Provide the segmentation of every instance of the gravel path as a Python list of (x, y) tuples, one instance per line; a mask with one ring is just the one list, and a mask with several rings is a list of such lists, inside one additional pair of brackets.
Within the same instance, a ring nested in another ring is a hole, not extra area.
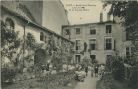
[(91, 77), (91, 72), (89, 70), (88, 75), (85, 79), (84, 82), (78, 82), (78, 83), (75, 88), (76, 89), (96, 89), (96, 83), (98, 78), (94, 77)]

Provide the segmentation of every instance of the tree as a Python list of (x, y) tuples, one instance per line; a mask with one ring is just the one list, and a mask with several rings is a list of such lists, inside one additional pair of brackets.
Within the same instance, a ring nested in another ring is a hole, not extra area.
[(62, 69), (63, 61), (62, 56), (60, 56), (61, 54), (60, 55), (56, 55), (54, 51), (53, 57), (52, 55), (52, 60), (51, 61), (54, 67), (55, 67), (57, 72), (58, 72)]
[(106, 71), (111, 71), (111, 64), (113, 60), (111, 56), (110, 58), (107, 58), (106, 63)]
[(111, 8), (109, 12), (109, 14), (111, 14), (114, 16), (112, 17), (117, 16), (121, 19), (121, 23), (123, 27), (124, 26), (125, 27), (127, 32), (129, 32), (129, 36), (130, 40), (132, 43), (134, 47), (132, 52), (133, 64), (136, 64), (136, 59), (138, 58), (136, 58), (138, 55), (138, 12), (137, 14), (138, 10), (138, 1), (116, 1), (112, 0), (110, 1), (106, 1), (104, 5), (106, 6), (107, 5), (111, 4)]
[(27, 33), (26, 40), (25, 39), (26, 47), (24, 47), (28, 50), (28, 54), (26, 58), (24, 58), (28, 60), (26, 61), (30, 61), (30, 58), (34, 53), (31, 52), (31, 50), (35, 51), (36, 47), (37, 49), (36, 44), (37, 44), (34, 37), (31, 33)]
[(9, 59), (12, 64), (15, 65), (17, 64), (17, 62), (16, 58), (13, 58), (13, 56), (16, 52), (20, 45), (21, 40), (20, 40), (18, 36), (19, 32), (17, 32), (13, 29), (9, 28), (11, 29), (7, 28), (6, 24), (2, 21), (1, 22), (1, 43), (2, 51), (1, 52), (2, 60), (3, 62), (5, 57)]
[(26, 42), (27, 48), (29, 49), (33, 49), (34, 48), (35, 40), (34, 36), (30, 33), (27, 33)]
[(124, 64), (122, 58), (117, 56), (118, 57), (112, 57), (112, 59), (111, 66), (110, 66), (112, 70), (112, 74), (114, 78), (114, 79), (119, 80), (123, 80), (124, 78)]
[[(18, 53), (15, 51), (17, 51), (20, 45), (21, 40), (20, 40), (18, 36), (18, 32), (17, 32), (12, 28), (10, 27), (9, 29), (6, 24), (6, 22), (5, 24), (2, 20), (1, 22), (1, 51), (2, 65), (2, 69), (1, 73), (2, 77), (2, 82), (6, 82), (4, 81), (9, 80), (9, 82), (13, 82), (12, 80), (15, 76), (17, 71), (15, 67), (16, 67), (18, 63), (18, 59), (14, 56)], [(10, 62), (6, 64), (8, 65), (5, 65), (6, 63), (5, 64), (5, 59), (8, 59), (9, 61)], [(10, 64), (14, 65), (12, 66), (14, 67), (9, 67)]]
[(87, 48), (87, 44), (88, 43), (84, 42), (84, 52), (86, 52)]

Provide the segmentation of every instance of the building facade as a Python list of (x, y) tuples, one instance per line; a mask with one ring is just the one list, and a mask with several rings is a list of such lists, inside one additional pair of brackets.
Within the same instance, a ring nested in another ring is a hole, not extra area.
[[(17, 51), (13, 54), (11, 59), (14, 61), (16, 61), (18, 60), (19, 65), (22, 64), (22, 60), (23, 62), (25, 67), (28, 67), (34, 65), (35, 54), (37, 50), (33, 49), (32, 49), (28, 51), (27, 48), (27, 47), (22, 49), (22, 47), (24, 47), (26, 46), (26, 42), (27, 36), (28, 34), (32, 34), (34, 38), (36, 41), (36, 43), (40, 45), (39, 48), (45, 50), (47, 53), (47, 58), (45, 58), (47, 62), (51, 60), (52, 60), (54, 54), (59, 57), (63, 56), (64, 57), (64, 60), (66, 60), (66, 58), (64, 56), (69, 56), (73, 55), (71, 51), (73, 46), (73, 42), (54, 32), (36, 23), (31, 20), (30, 20), (23, 16), (18, 13), (15, 12), (9, 9), (2, 5), (1, 6), (1, 21), (6, 24), (6, 28), (13, 30), (16, 32), (18, 32), (18, 36), (21, 41), (19, 48), (13, 50)], [(11, 60), (4, 56), (3, 57), (3, 62), (1, 63), (5, 64)], [(30, 64), (28, 61), (24, 61), (25, 58), (26, 60), (29, 55), (31, 60)], [(4, 49), (5, 46), (1, 48)], [(8, 66), (10, 66), (9, 63), (8, 64)], [(13, 66), (12, 63), (11, 66)], [(9, 45), (8, 43), (7, 45)]]
[(59, 34), (61, 34), (61, 29), (62, 25), (67, 25), (69, 24), (67, 16), (67, 12), (64, 7), (61, 1), (59, 0), (51, 1), (39, 0), (41, 1), (36, 0), (38, 1), (30, 1), (14, 0), (8, 1), (2, 0), (2, 3), (1, 4), (8, 8), (10, 10), (20, 14), (21, 15), (34, 22), (51, 30)]
[(61, 1), (59, 0), (53, 0), (49, 1), (51, 0), (46, 1), (44, 0), (43, 2), (43, 6), (42, 21), (42, 26), (47, 27), (49, 29), (50, 29), (55, 32), (59, 34), (61, 34), (62, 26), (63, 25), (69, 25), (68, 17), (67, 16), (67, 12), (64, 7)]
[(69, 25), (63, 26), (62, 33), (62, 35), (68, 39), (69, 39), (74, 42), (75, 42), (74, 50), (75, 50), (74, 60), (76, 63), (80, 63), (86, 58), (92, 62), (94, 60), (95, 60), (99, 63), (105, 63), (107, 58), (111, 56), (118, 55), (122, 57), (126, 57), (127, 52), (131, 53), (129, 52), (131, 51), (127, 48), (131, 46), (131, 43), (128, 41), (126, 41), (126, 31), (124, 27), (114, 21), (108, 21), (104, 22), (100, 21), (102, 22), (96, 23), (81, 24), (75, 25)]

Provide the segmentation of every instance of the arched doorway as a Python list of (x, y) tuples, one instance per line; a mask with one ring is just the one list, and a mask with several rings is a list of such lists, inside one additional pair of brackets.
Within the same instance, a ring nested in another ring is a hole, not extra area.
[(47, 60), (46, 55), (46, 51), (43, 49), (38, 49), (35, 51), (34, 60), (34, 65), (35, 75), (38, 77), (40, 77), (43, 72), (43, 70), (46, 70)]
[(34, 65), (36, 66), (40, 66), (45, 65), (47, 61), (46, 56), (46, 51), (43, 49), (38, 49), (35, 51), (34, 60)]

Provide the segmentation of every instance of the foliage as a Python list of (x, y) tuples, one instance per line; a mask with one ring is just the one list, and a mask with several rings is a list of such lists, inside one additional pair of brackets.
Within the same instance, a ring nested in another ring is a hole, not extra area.
[(138, 69), (137, 66), (134, 70), (133, 68), (132, 75), (130, 76), (129, 85), (133, 88), (131, 89), (135, 89), (138, 88)]
[(35, 45), (35, 40), (34, 36), (30, 33), (27, 33), (26, 42), (27, 48), (33, 49)]
[(124, 78), (124, 66), (123, 62), (122, 62), (119, 60), (114, 60), (112, 63), (112, 73), (114, 77), (114, 79), (119, 80), (123, 80)]
[(24, 60), (26, 60), (28, 62), (30, 62), (34, 60), (30, 58), (33, 56), (34, 56), (34, 51), (38, 49), (39, 49), (38, 44), (37, 44), (35, 39), (33, 35), (31, 33), (27, 33), (27, 35), (25, 41), (25, 47), (28, 51), (28, 54), (25, 58), (24, 56)]
[(124, 64), (122, 58), (118, 56), (114, 56), (110, 57), (107, 61), (106, 67), (108, 71), (111, 71), (114, 78), (114, 79), (119, 80), (123, 80), (124, 78)]
[(85, 41), (84, 46), (84, 52), (86, 52), (87, 48), (87, 43)]
[(14, 79), (17, 71), (17, 70), (9, 68), (2, 68), (1, 77), (2, 75), (1, 79), (2, 77), (2, 83), (3, 83), (8, 80), (10, 80), (8, 81), (12, 83), (13, 81), (13, 77)]
[(105, 6), (109, 4), (111, 4), (111, 8), (109, 13), (113, 15), (114, 16), (119, 16), (117, 17), (121, 18), (121, 23), (124, 27), (125, 25), (126, 31), (130, 32), (129, 33), (129, 38), (132, 43), (134, 47), (134, 50), (132, 52), (132, 58), (135, 63), (137, 61), (134, 61), (138, 58), (136, 58), (138, 55), (137, 56), (138, 52), (138, 24), (137, 26), (138, 22), (138, 13), (135, 12), (138, 12), (138, 1), (118, 1), (110, 0), (112, 1), (107, 1), (105, 2)]
[(35, 51), (34, 60), (34, 65), (38, 66), (42, 66), (42, 65), (46, 64), (46, 53), (44, 49), (38, 49)]
[[(14, 43), (11, 47), (10, 45), (11, 48), (14, 47), (12, 48), (17, 47), (19, 46), (18, 41), (20, 40), (16, 37), (18, 37), (18, 32), (16, 32), (12, 29), (8, 29), (6, 26), (6, 25), (2, 20), (1, 23), (1, 45), (2, 47), (8, 44), (9, 43)], [(16, 43), (16, 41), (17, 41), (17, 42)]]
[(90, 59), (89, 58), (85, 56), (82, 61), (81, 64), (85, 66), (91, 65), (90, 64)]
[(43, 70), (46, 69), (45, 67), (47, 63), (47, 57), (46, 59), (47, 54), (45, 50), (40, 48), (36, 50), (34, 56), (34, 68), (36, 76), (40, 77)]
[(54, 54), (52, 60), (51, 61), (54, 67), (54, 69), (55, 67), (57, 71), (61, 70), (62, 68), (63, 61), (62, 57), (58, 56), (59, 55)]
[(104, 74), (104, 75), (101, 80), (97, 81), (96, 89), (132, 89), (130, 88), (129, 88), (126, 82), (122, 81), (121, 82), (119, 81), (114, 80), (113, 76), (110, 74)]
[(108, 58), (107, 57), (106, 64), (106, 71), (111, 71), (112, 66), (111, 68), (111, 66), (112, 60), (113, 62), (112, 57)]
[(1, 22), (1, 43), (2, 51), (1, 52), (2, 58), (6, 57), (10, 59), (10, 60), (13, 64), (17, 61), (13, 59), (12, 61), (13, 56), (14, 52), (15, 54), (20, 45), (21, 40), (19, 39), (18, 34), (20, 33), (14, 31), (16, 30), (13, 29), (9, 29), (7, 28), (5, 23), (2, 21)]
[(135, 25), (138, 20), (138, 13), (134, 13), (138, 11), (137, 5), (138, 7), (138, 2), (136, 1), (116, 1), (110, 0), (112, 1), (107, 1), (105, 4), (105, 5), (110, 4), (111, 4), (111, 8), (109, 14), (113, 14), (113, 16), (117, 16), (124, 20), (123, 23), (124, 25), (128, 27), (132, 25)]
[[(71, 71), (70, 73), (70, 71), (65, 73), (49, 74), (43, 77), (39, 78), (24, 80), (17, 82), (16, 83), (11, 85), (9, 84), (8, 84), (4, 86), (2, 86), (2, 89), (4, 88), (5, 89), (36, 89), (34, 88), (41, 89), (74, 89), (75, 86), (77, 82), (74, 80), (74, 72)], [(69, 86), (67, 85), (70, 84)]]
[[(63, 86), (67, 86), (67, 84), (71, 82), (73, 79), (74, 81), (74, 72), (73, 71), (70, 71), (66, 72), (62, 73), (64, 72), (60, 73), (58, 73), (54, 75), (49, 75), (44, 77), (39, 80), (41, 82), (45, 82), (49, 87), (60, 86), (58, 85)], [(52, 87), (51, 89), (53, 89)]]

